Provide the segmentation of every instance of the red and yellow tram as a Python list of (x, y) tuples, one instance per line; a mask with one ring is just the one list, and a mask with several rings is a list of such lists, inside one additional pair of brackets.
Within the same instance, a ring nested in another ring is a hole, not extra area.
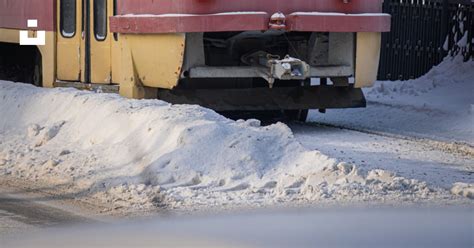
[[(119, 91), (121, 95), (132, 98), (159, 98), (174, 103), (200, 104), (218, 110), (287, 110), (298, 114), (307, 109), (365, 107), (365, 100), (360, 88), (372, 86), (377, 74), (382, 33), (390, 30), (390, 16), (381, 12), (383, 0), (256, 0), (252, 1), (200, 0), (0, 0), (0, 78), (10, 80), (34, 83), (45, 87), (64, 86), (75, 86), (102, 87)], [(36, 32), (45, 31), (45, 45), (33, 46), (21, 46), (19, 35), (20, 30), (29, 30), (30, 36), (34, 38)], [(26, 27), (29, 19), (39, 22), (36, 28)], [(311, 85), (312, 78), (320, 78), (320, 85)]]

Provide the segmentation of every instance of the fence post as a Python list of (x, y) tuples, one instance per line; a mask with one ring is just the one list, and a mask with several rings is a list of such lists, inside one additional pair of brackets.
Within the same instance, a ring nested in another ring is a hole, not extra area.
[(468, 28), (470, 25), (470, 29), (468, 31), (468, 48), (467, 55), (465, 59), (465, 61), (468, 61), (470, 59), (474, 60), (474, 46), (473, 42), (474, 36), (474, 2), (473, 4), (471, 0), (471, 4), (468, 6), (467, 21), (467, 26)]
[(449, 4), (448, 0), (443, 0), (442, 5), (442, 9), (441, 30), (441, 35), (440, 39), (441, 49), (440, 54), (441, 52), (441, 58), (444, 58), (448, 53), (447, 49), (446, 51), (443, 46), (447, 40), (448, 44), (447, 42), (448, 51), (450, 47), (452, 47), (452, 42), (450, 38), (449, 23), (449, 17), (450, 19), (449, 12)]

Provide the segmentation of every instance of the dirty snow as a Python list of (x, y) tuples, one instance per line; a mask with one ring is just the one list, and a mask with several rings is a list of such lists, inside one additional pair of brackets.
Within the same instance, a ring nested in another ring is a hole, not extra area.
[(173, 105), (157, 100), (128, 100), (112, 94), (100, 94), (69, 89), (42, 89), (27, 85), (0, 81), (0, 176), (25, 180), (54, 189), (56, 194), (108, 204), (114, 208), (135, 209), (206, 209), (210, 207), (265, 206), (283, 203), (369, 202), (373, 203), (430, 202), (436, 203), (456, 201), (466, 201), (465, 193), (451, 193), (449, 189), (428, 185), (422, 181), (406, 177), (401, 177), (392, 172), (378, 169), (361, 171), (356, 163), (349, 163), (329, 157), (316, 150), (307, 149), (297, 141), (288, 126), (280, 123), (261, 128), (259, 121), (254, 120), (233, 122), (210, 110), (197, 106)]

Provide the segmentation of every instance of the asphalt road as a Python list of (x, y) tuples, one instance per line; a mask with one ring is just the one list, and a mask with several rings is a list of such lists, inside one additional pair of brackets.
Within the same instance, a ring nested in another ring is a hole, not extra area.
[(88, 247), (94, 248), (99, 247), (127, 248), (132, 247), (163, 247), (167, 248), (196, 247), (240, 247), (285, 248), (289, 247), (302, 248), (327, 247), (415, 247), (471, 248), (473, 244), (473, 216), (471, 208), (455, 208), (437, 209), (423, 208), (419, 209), (353, 208), (335, 209), (290, 209), (274, 211), (269, 209), (252, 212), (203, 216), (180, 216), (137, 220), (111, 224), (88, 225), (70, 228), (50, 229), (31, 235), (25, 235), (22, 239), (4, 243), (10, 248), (20, 248), (33, 247), (37, 248)]
[(32, 231), (43, 228), (52, 227), (56, 227), (64, 225), (70, 225), (90, 222), (90, 220), (76, 214), (54, 206), (54, 204), (50, 203), (51, 199), (43, 198), (38, 198), (14, 193), (14, 194), (0, 190), (0, 239), (4, 237)]

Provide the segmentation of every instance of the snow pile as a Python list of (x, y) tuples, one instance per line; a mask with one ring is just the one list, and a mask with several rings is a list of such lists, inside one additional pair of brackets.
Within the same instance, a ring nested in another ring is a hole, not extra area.
[(455, 183), (452, 189), (451, 190), (452, 193), (456, 195), (461, 195), (469, 198), (474, 199), (474, 184), (460, 183)]
[[(417, 79), (405, 81), (389, 82), (378, 82), (375, 87), (367, 92), (368, 100), (377, 103), (387, 104), (393, 106), (405, 107), (409, 106), (413, 111), (425, 116), (420, 122), (430, 123), (433, 127), (433, 134), (438, 133), (453, 140), (462, 141), (469, 144), (474, 145), (474, 59), (464, 63), (462, 55), (454, 57), (446, 57), (440, 65), (436, 66), (425, 75)], [(406, 120), (403, 116), (396, 116)]]
[(464, 63), (462, 55), (454, 57), (446, 57), (440, 65), (436, 66), (426, 74), (420, 78), (406, 81), (382, 82), (384, 81), (377, 82), (375, 87), (367, 91), (369, 100), (379, 100), (383, 98), (384, 102), (423, 107), (435, 108), (440, 110), (457, 112), (461, 114), (474, 115), (472, 112), (474, 89), (474, 59)]
[(299, 144), (288, 127), (282, 123), (262, 128), (257, 120), (232, 122), (210, 110), (198, 106), (172, 105), (156, 100), (127, 100), (113, 94), (98, 94), (70, 89), (41, 89), (28, 85), (0, 82), (0, 175), (47, 184), (59, 194), (109, 203), (116, 207), (135, 208), (206, 208), (210, 206), (265, 205), (281, 202), (337, 200), (346, 201), (419, 201), (453, 197), (445, 190), (428, 188), (425, 183), (396, 176), (386, 171), (362, 171), (353, 165), (331, 159), (317, 151), (309, 151)]

